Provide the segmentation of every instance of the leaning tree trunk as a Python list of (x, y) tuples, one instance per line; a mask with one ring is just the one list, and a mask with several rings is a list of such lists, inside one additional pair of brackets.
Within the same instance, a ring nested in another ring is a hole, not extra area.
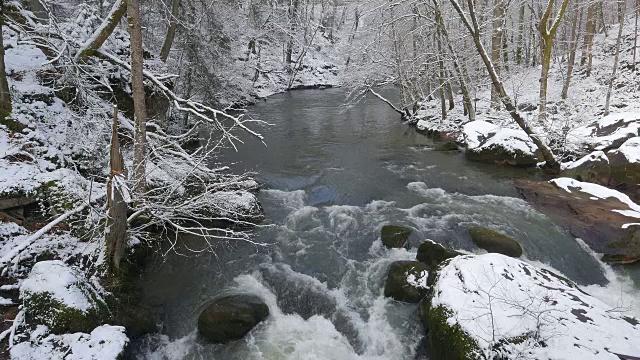
[(120, 264), (125, 250), (127, 227), (127, 204), (123, 195), (126, 190), (125, 186), (126, 176), (126, 170), (124, 166), (124, 161), (121, 153), (117, 130), (118, 116), (118, 112), (117, 107), (114, 107), (114, 111), (112, 135), (110, 154), (110, 175), (107, 184), (107, 217), (105, 229), (105, 238), (109, 272), (113, 274), (117, 272), (120, 268)]
[(137, 201), (141, 201), (146, 188), (145, 171), (146, 145), (146, 115), (145, 92), (143, 78), (143, 56), (141, 24), (139, 0), (128, 0), (127, 12), (128, 26), (130, 36), (131, 54), (131, 77), (134, 106), (135, 125), (134, 148), (133, 160), (135, 191), (137, 197)]
[(5, 59), (4, 43), (3, 42), (2, 30), (4, 23), (4, 0), (0, 0), (0, 120), (3, 120), (10, 115), (12, 110), (12, 106), (7, 77), (4, 58)]
[(624, 25), (624, 21), (626, 6), (626, 0), (618, 0), (618, 8), (619, 28), (616, 43), (616, 48), (615, 52), (614, 63), (612, 73), (609, 82), (605, 105), (604, 114), (605, 116), (609, 114), (610, 101), (613, 85), (617, 75), (617, 71), (619, 63), (619, 59), (621, 39)]
[(180, 0), (172, 0), (172, 5), (169, 24), (166, 36), (163, 45), (161, 49), (160, 56), (161, 61), (166, 62), (170, 52), (175, 35), (177, 27), (177, 21), (179, 13)]
[(484, 63), (492, 81), (493, 86), (497, 89), (501, 100), (509, 114), (519, 126), (530, 138), (542, 153), (546, 162), (545, 167), (546, 170), (553, 173), (559, 172), (560, 165), (554, 156), (551, 150), (527, 123), (526, 121), (518, 111), (512, 100), (508, 95), (501, 80), (494, 67), (488, 54), (485, 49), (480, 36), (480, 31), (474, 8), (473, 0), (467, 0), (467, 6), (469, 14), (469, 19), (466, 15), (457, 0), (450, 0), (451, 3), (471, 35), (477, 50)]
[(98, 50), (114, 31), (116, 27), (120, 22), (127, 9), (127, 0), (116, 0), (113, 5), (109, 13), (102, 23), (92, 34), (82, 46), (76, 56), (76, 61), (83, 63), (87, 60), (89, 56), (93, 55), (96, 50)]

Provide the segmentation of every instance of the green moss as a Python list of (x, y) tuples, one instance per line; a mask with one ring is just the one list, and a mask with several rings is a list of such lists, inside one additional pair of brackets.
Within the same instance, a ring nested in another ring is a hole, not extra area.
[(463, 330), (458, 324), (450, 325), (447, 320), (451, 317), (452, 312), (442, 305), (430, 308), (430, 301), (425, 299), (426, 305), (420, 305), (428, 308), (421, 311), (426, 311), (426, 319), (428, 331), (428, 339), (430, 360), (474, 360), (479, 358), (480, 349), (475, 340)]
[(108, 312), (105, 304), (100, 301), (95, 302), (96, 306), (92, 307), (85, 311), (69, 307), (51, 296), (48, 292), (30, 294), (24, 298), (24, 306), (30, 323), (42, 324), (45, 325), (55, 334), (82, 332), (89, 333), (96, 327), (102, 324), (108, 316)]
[(3, 111), (0, 111), (0, 124), (7, 126), (8, 129), (13, 132), (22, 132), (26, 127), (25, 125), (14, 119), (9, 116), (10, 115)]
[(385, 225), (381, 230), (381, 240), (384, 245), (390, 248), (399, 248), (403, 246), (408, 238), (412, 231), (411, 229), (402, 226), (390, 225)]

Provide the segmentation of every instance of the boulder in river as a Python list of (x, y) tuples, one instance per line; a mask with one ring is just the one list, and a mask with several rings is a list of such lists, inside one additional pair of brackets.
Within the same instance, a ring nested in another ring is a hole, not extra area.
[(412, 231), (411, 229), (406, 227), (394, 225), (384, 225), (381, 230), (381, 240), (384, 245), (389, 248), (401, 248), (405, 243), (410, 235)]
[(596, 183), (602, 185), (608, 185), (611, 177), (611, 167), (607, 155), (602, 151), (595, 151), (570, 164), (561, 171), (560, 175), (563, 177), (568, 177), (573, 178), (579, 181), (586, 181)]
[(452, 250), (446, 248), (442, 245), (434, 242), (431, 240), (427, 240), (418, 247), (416, 258), (419, 262), (424, 263), (428, 269), (435, 269), (439, 264), (445, 260), (462, 254), (462, 253)]
[(543, 360), (560, 359), (579, 359), (583, 360), (616, 359), (615, 353), (633, 355), (640, 354), (640, 321), (617, 311), (612, 307), (582, 291), (575, 283), (552, 272), (503, 255), (491, 254), (461, 256), (448, 260), (433, 276), (434, 280), (428, 295), (419, 305), (418, 316), (427, 330), (427, 346), (431, 360), (474, 359), (481, 358), (511, 360), (526, 358)]
[(256, 326), (263, 321), (269, 316), (269, 309), (262, 299), (254, 295), (241, 294), (226, 296), (215, 300), (203, 310), (198, 319), (198, 330), (201, 336), (212, 343), (227, 343), (241, 339)]
[(429, 273), (425, 264), (417, 261), (398, 261), (392, 263), (388, 273), (384, 291), (384, 296), (392, 298), (396, 300), (411, 303), (417, 303), (427, 294), (427, 280)]
[(507, 256), (516, 257), (520, 257), (522, 254), (522, 248), (518, 242), (512, 238), (506, 235), (484, 227), (474, 227), (468, 230), (470, 236), (475, 244), (491, 253), (499, 253)]
[(617, 191), (597, 184), (582, 182), (567, 178), (559, 178), (546, 182), (539, 182), (524, 180), (516, 180), (515, 185), (521, 194), (529, 203), (554, 220), (557, 224), (569, 229), (572, 236), (581, 239), (595, 251), (607, 255), (603, 260), (614, 259), (618, 262), (631, 262), (640, 260), (640, 238), (635, 235), (637, 227), (625, 225), (639, 222), (637, 217), (640, 212), (640, 206), (636, 204), (626, 195)]

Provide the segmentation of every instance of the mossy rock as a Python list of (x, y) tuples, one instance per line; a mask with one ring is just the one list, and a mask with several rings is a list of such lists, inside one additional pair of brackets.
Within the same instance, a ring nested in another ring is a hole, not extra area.
[(434, 242), (430, 240), (425, 240), (418, 248), (416, 259), (426, 265), (428, 269), (434, 269), (445, 260), (449, 259), (462, 254), (462, 253), (452, 250), (446, 248), (440, 244)]
[(475, 227), (470, 229), (469, 230), (469, 234), (476, 245), (491, 253), (497, 253), (516, 258), (521, 256), (523, 252), (522, 248), (518, 242), (512, 238), (508, 236), (490, 229), (482, 227)]
[(381, 240), (384, 245), (389, 248), (401, 248), (406, 242), (412, 231), (412, 230), (406, 227), (394, 225), (384, 225), (381, 230)]
[(573, 178), (579, 181), (584, 181), (596, 183), (604, 186), (608, 185), (611, 177), (611, 167), (608, 159), (604, 152), (598, 151), (585, 156), (580, 160), (580, 164), (574, 167), (562, 170), (559, 176)]
[(479, 149), (468, 149), (465, 151), (465, 155), (468, 160), (478, 162), (493, 163), (506, 164), (521, 167), (529, 167), (534, 166), (541, 161), (541, 156), (537, 153), (534, 155), (522, 152), (523, 151), (511, 151), (497, 145), (486, 147), (482, 147)]
[(28, 324), (42, 324), (47, 326), (53, 334), (75, 333), (78, 332), (90, 333), (93, 329), (102, 324), (109, 318), (109, 314), (105, 304), (103, 303), (96, 304), (96, 306), (84, 311), (71, 307), (67, 306), (53, 297), (49, 292), (37, 293), (22, 298)]
[(458, 151), (459, 149), (457, 143), (454, 141), (450, 140), (445, 142), (438, 145), (438, 146), (433, 150), (442, 152), (453, 151)]
[(158, 327), (155, 321), (153, 314), (150, 309), (135, 305), (128, 305), (120, 308), (116, 317), (116, 322), (126, 328), (127, 335), (131, 338), (138, 338), (145, 335), (154, 333), (158, 331)]
[(452, 312), (442, 305), (431, 307), (431, 298), (426, 298), (419, 304), (418, 315), (423, 325), (427, 331), (427, 343), (429, 359), (434, 360), (472, 360), (480, 358), (480, 348), (474, 339), (468, 334), (456, 323), (450, 324), (448, 320), (451, 316)]
[(212, 303), (208, 305), (200, 315), (198, 319), (198, 330), (200, 335), (211, 343), (228, 343), (236, 340), (240, 340), (256, 326), (267, 318), (269, 314), (269, 308), (259, 297), (252, 295), (243, 295), (232, 295), (217, 299)]
[(411, 303), (416, 303), (423, 299), (426, 295), (428, 290), (426, 286), (428, 274), (428, 270), (426, 265), (417, 261), (399, 261), (392, 263), (388, 273), (384, 290), (384, 296), (392, 298), (396, 300)]
[(16, 132), (22, 132), (27, 126), (16, 120), (12, 118), (7, 114), (2, 114), (1, 110), (0, 112), (0, 123), (1, 125), (5, 125), (9, 130), (9, 131)]

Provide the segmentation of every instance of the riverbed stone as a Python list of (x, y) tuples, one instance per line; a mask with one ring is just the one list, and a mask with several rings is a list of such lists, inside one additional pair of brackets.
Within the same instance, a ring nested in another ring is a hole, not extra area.
[(435, 147), (435, 151), (445, 152), (450, 151), (457, 151), (459, 150), (458, 146), (456, 142), (452, 140), (451, 140), (444, 142)]
[(501, 128), (496, 125), (482, 121), (476, 121), (465, 124), (463, 131), (465, 139), (467, 145), (465, 153), (467, 159), (471, 161), (502, 164), (521, 167), (534, 166), (543, 159), (542, 155), (536, 146), (525, 132), (519, 129)]
[(384, 290), (384, 295), (399, 301), (411, 303), (417, 303), (427, 294), (427, 280), (429, 272), (426, 265), (417, 261), (398, 261), (391, 264), (388, 274)]
[(561, 171), (560, 176), (573, 178), (579, 181), (586, 181), (596, 183), (602, 185), (608, 185), (611, 177), (611, 168), (609, 159), (605, 153), (601, 151), (595, 151), (574, 162)]
[(384, 245), (389, 248), (399, 248), (403, 247), (406, 242), (412, 231), (411, 229), (406, 227), (394, 225), (384, 225), (381, 230), (381, 240)]
[(419, 262), (424, 263), (428, 269), (434, 269), (441, 263), (445, 260), (462, 254), (462, 253), (452, 250), (446, 248), (442, 245), (435, 242), (431, 240), (425, 240), (418, 248), (416, 258)]
[(226, 296), (215, 300), (203, 310), (198, 319), (198, 330), (201, 336), (210, 342), (215, 343), (227, 343), (241, 339), (255, 327), (269, 316), (269, 308), (260, 297), (254, 295), (244, 294)]
[(520, 257), (522, 254), (522, 248), (516, 240), (506, 235), (484, 227), (474, 227), (468, 230), (470, 236), (475, 244), (491, 253), (499, 253), (507, 256), (516, 257)]

